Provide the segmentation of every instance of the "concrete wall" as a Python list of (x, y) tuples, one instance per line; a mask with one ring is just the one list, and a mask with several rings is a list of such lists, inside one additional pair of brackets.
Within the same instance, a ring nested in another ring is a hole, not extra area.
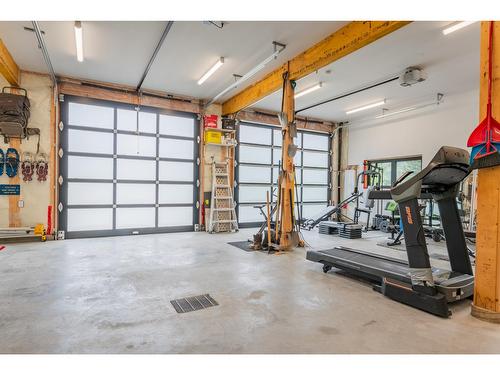
[[(40, 139), (40, 153), (45, 153), (49, 159), (51, 149), (50, 119), (52, 88), (51, 80), (46, 76), (22, 72), (21, 77), (21, 87), (27, 89), (31, 107), (31, 115), (29, 121), (29, 127), (39, 128), (41, 132)], [(20, 226), (33, 226), (38, 223), (47, 224), (47, 207), (50, 203), (51, 199), (52, 190), (50, 186), (51, 168), (49, 164), (49, 174), (46, 181), (42, 182), (38, 182), (36, 178), (36, 174), (33, 175), (33, 181), (25, 182), (22, 179), (21, 169), (19, 169), (21, 192), (19, 199), (24, 202), (24, 207), (19, 211)], [(9, 196), (0, 196), (0, 227), (9, 227)], [(16, 147), (21, 157), (23, 152), (30, 152), (35, 154), (38, 137), (33, 135), (29, 140), (22, 140), (20, 146)], [(8, 178), (4, 173), (0, 178), (0, 184), (6, 184), (13, 183), (13, 179)], [(7, 148), (15, 146), (5, 144), (0, 140), (1, 147), (5, 152)], [(0, 84), (2, 87), (8, 84), (0, 76)]]

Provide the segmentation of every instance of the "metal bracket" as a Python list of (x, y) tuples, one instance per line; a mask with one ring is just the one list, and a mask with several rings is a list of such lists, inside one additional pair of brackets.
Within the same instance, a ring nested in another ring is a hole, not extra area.
[(64, 94), (59, 94), (59, 99), (58, 97), (59, 101), (60, 102), (64, 102)]
[(64, 125), (62, 121), (60, 121), (58, 126), (60, 131), (62, 132), (64, 128)]
[[(279, 42), (273, 41), (272, 44), (273, 44), (274, 52), (280, 52), (284, 50), (286, 48), (286, 44), (284, 44)], [(273, 57), (276, 59), (277, 57), (278, 56)]]

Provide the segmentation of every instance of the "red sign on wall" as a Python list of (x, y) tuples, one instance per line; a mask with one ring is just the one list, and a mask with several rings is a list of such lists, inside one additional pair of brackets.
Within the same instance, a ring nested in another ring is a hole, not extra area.
[(205, 115), (204, 118), (204, 127), (207, 128), (217, 128), (218, 115)]

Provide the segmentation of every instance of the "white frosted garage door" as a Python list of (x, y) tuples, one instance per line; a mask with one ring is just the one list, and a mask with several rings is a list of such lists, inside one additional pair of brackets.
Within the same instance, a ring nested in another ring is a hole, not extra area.
[[(260, 224), (264, 219), (258, 207), (266, 203), (266, 192), (270, 193), (272, 203), (276, 200), (276, 193), (282, 149), (282, 135), (280, 129), (274, 127), (248, 123), (241, 123), (238, 132), (237, 169), (237, 186), (235, 190), (235, 197), (237, 202), (239, 223), (245, 225), (252, 226)], [(329, 171), (330, 163), (330, 139), (328, 134), (324, 134), (305, 132), (299, 132), (294, 141), (299, 148), (294, 159), (296, 170), (296, 190), (295, 194), (296, 206), (296, 216), (307, 218), (328, 204), (330, 193), (329, 183), (330, 175)]]
[(62, 117), (65, 125), (61, 135), (63, 154), (61, 169), (62, 176), (60, 228), (66, 230), (66, 238), (161, 232), (176, 230), (192, 230), (198, 216), (196, 201), (198, 192), (196, 163), (198, 149), (197, 145), (198, 123), (194, 115), (179, 113), (168, 113), (150, 108), (140, 108), (138, 112), (133, 106), (66, 96), (62, 109)]

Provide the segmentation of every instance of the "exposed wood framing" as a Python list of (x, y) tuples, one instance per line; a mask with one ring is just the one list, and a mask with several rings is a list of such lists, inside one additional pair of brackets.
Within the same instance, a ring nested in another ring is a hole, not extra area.
[(0, 72), (9, 83), (10, 85), (15, 86), (19, 86), (20, 78), (20, 71), (18, 66), (15, 62), (13, 58), (5, 45), (0, 38)]
[[(238, 113), (237, 118), (242, 121), (273, 125), (277, 126), (281, 126), (278, 119), (277, 114), (271, 112), (251, 111), (242, 111)], [(331, 133), (334, 128), (334, 123), (325, 121), (301, 117), (296, 117), (297, 128), (302, 130), (306, 130), (325, 133)]]
[(125, 88), (120, 89), (117, 87), (102, 87), (90, 84), (86, 82), (71, 82), (63, 80), (59, 85), (59, 93), (64, 94), (118, 102), (136, 105), (139, 104), (139, 100), (141, 105), (170, 110), (194, 113), (200, 113), (200, 104), (186, 99), (169, 98), (163, 93), (163, 97), (159, 95), (154, 95), (149, 92), (143, 92), (140, 100), (136, 93)]
[[(473, 315), (482, 319), (500, 322), (500, 166), (478, 169), (477, 188), (477, 232), (474, 300), (472, 311)], [(486, 115), (488, 83), (488, 52), (489, 22), (481, 22), (480, 80), (480, 120), (484, 119)], [(500, 119), (500, 50), (498, 41), (500, 37), (500, 22), (494, 22), (494, 35), (492, 87), (492, 113), (494, 118)]]
[(282, 84), (282, 76), (289, 64), (290, 80), (298, 80), (319, 69), (326, 66), (408, 24), (408, 21), (353, 21), (289, 61), (257, 82), (223, 103), (222, 108), (222, 115), (236, 113), (268, 95), (280, 89)]

